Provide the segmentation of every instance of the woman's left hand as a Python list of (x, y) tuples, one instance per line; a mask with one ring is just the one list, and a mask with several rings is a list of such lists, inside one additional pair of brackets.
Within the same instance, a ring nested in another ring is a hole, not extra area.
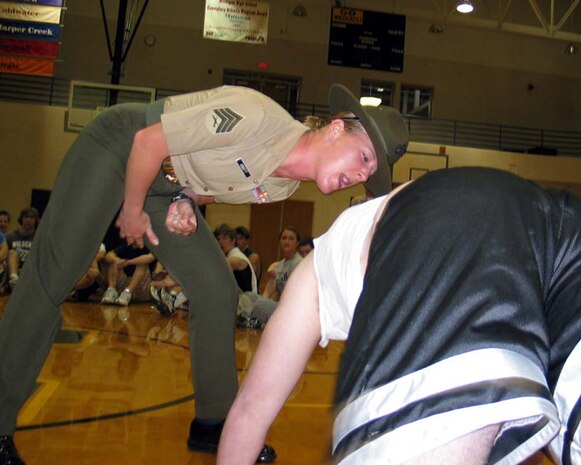
[(189, 235), (197, 230), (197, 221), (195, 211), (190, 200), (184, 199), (186, 200), (179, 200), (170, 204), (165, 223), (168, 230), (181, 235)]

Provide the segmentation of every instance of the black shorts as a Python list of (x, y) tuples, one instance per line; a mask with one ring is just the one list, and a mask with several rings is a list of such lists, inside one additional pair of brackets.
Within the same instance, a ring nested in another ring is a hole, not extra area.
[(402, 462), (487, 425), (502, 424), (489, 463), (518, 463), (548, 444), (558, 463), (581, 463), (581, 446), (579, 426), (581, 385), (581, 240), (581, 199), (569, 193), (546, 190), (505, 172), (480, 168), (461, 168), (431, 172), (396, 194), (377, 226), (371, 246), (363, 290), (357, 306), (341, 366), (336, 396), (337, 414), (334, 431), (334, 455), (340, 464), (363, 463), (385, 463), (385, 457)]

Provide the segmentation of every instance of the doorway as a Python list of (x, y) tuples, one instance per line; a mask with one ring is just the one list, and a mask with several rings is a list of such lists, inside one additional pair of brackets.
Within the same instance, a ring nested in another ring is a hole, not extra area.
[(260, 287), (261, 291), (265, 283), (266, 272), (270, 264), (281, 259), (278, 240), (279, 234), (284, 227), (293, 226), (301, 233), (301, 237), (312, 235), (312, 229), (314, 206), (314, 202), (310, 201), (286, 200), (285, 201), (266, 204), (252, 204), (251, 209), (250, 227), (251, 235), (251, 247), (256, 250), (260, 258), (263, 272)]

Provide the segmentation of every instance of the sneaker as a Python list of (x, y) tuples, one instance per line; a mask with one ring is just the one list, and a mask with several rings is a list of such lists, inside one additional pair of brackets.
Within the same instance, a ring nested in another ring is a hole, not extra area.
[(16, 274), (11, 274), (9, 278), (9, 287), (12, 292), (15, 288), (19, 279), (19, 276)]
[(118, 292), (115, 288), (109, 287), (105, 292), (102, 298), (101, 303), (106, 304), (114, 304), (118, 296)]
[(164, 288), (162, 288), (160, 292), (160, 294), (161, 300), (166, 307), (170, 315), (174, 313), (176, 309), (175, 308), (175, 304), (176, 296), (169, 292)]
[(152, 299), (156, 302), (160, 302), (161, 301), (159, 293), (159, 289), (154, 286), (155, 285), (150, 285), (149, 290), (150, 295)]
[(189, 302), (187, 297), (181, 290), (176, 296), (176, 298), (174, 304), (176, 309), (184, 310), (188, 311), (189, 309)]
[(126, 288), (121, 293), (115, 300), (114, 302), (116, 305), (127, 306), (128, 306), (131, 301), (132, 297), (132, 293), (131, 290)]
[(159, 289), (152, 285), (151, 284), (149, 291), (154, 303), (154, 307), (158, 310), (161, 315), (170, 317), (171, 313), (165, 304), (162, 302)]
[[(207, 452), (214, 453), (217, 451), (221, 433), (224, 425), (224, 421), (214, 424), (206, 425), (194, 419), (191, 423), (190, 428), (190, 433), (187, 441), (187, 445), (190, 450), (200, 452)], [(256, 463), (270, 463), (275, 461), (277, 456), (275, 450), (270, 446), (265, 444), (261, 450), (256, 460)]]
[(25, 463), (20, 456), (17, 450), (13, 440), (13, 436), (0, 436), (0, 465), (25, 465)]

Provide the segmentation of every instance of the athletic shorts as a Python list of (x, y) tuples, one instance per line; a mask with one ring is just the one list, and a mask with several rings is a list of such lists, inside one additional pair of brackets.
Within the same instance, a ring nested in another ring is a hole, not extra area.
[(494, 424), (501, 425), (488, 463), (517, 464), (547, 445), (556, 463), (581, 463), (580, 419), (581, 363), (581, 199), (569, 193), (546, 190), (503, 171), (480, 168), (461, 168), (430, 172), (394, 196), (378, 224), (371, 245), (363, 290), (356, 308), (340, 370), (336, 396), (337, 415), (334, 427), (333, 452), (340, 465), (401, 463), (469, 433)]

